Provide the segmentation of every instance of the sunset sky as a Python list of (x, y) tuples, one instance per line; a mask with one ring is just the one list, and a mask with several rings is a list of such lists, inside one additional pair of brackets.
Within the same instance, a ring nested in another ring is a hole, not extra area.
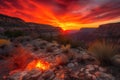
[(50, 24), (50, 25), (62, 27), (64, 30), (73, 29), (79, 29), (83, 27), (97, 27), (101, 24), (109, 23), (114, 22), (120, 22), (120, 0), (0, 0), (0, 13), (3, 14), (10, 15), (8, 16), (18, 17), (28, 22), (33, 22), (45, 24)]

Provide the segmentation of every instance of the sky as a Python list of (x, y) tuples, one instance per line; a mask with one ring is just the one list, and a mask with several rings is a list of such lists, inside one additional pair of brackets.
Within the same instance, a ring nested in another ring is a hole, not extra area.
[(0, 0), (0, 12), (1, 14), (5, 14), (11, 16), (20, 18), (26, 21), (27, 22), (33, 22), (45, 24), (54, 25), (52, 26), (60, 27), (65, 30), (72, 30), (70, 29), (79, 30), (80, 28), (89, 27), (97, 27), (102, 24), (111, 23), (120, 22), (120, 0)]

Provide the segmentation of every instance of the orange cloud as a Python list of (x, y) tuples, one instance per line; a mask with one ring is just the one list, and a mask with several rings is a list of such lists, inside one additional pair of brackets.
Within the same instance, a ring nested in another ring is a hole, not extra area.
[(50, 25), (62, 27), (64, 29), (79, 29), (82, 27), (96, 27), (101, 24), (105, 23), (107, 20), (107, 24), (109, 22), (120, 21), (120, 1), (118, 0), (82, 0), (0, 0), (0, 13), (5, 14), (11, 16), (22, 18), (24, 20), (28, 22), (33, 22), (46, 24), (50, 24)]

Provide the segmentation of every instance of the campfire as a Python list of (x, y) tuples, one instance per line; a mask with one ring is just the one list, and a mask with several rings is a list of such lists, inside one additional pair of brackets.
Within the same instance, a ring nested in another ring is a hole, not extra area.
[(31, 70), (35, 68), (37, 68), (41, 70), (48, 70), (50, 68), (50, 64), (46, 61), (42, 60), (38, 59), (40, 60), (34, 60), (28, 64), (26, 68), (27, 70)]

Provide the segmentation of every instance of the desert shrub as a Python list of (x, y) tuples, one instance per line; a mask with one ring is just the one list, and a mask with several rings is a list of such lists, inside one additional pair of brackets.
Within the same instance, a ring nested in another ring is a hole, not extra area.
[(87, 47), (85, 43), (81, 41), (70, 41), (69, 45), (70, 43), (72, 48), (82, 47), (84, 49), (88, 48)]
[(24, 32), (19, 30), (11, 31), (8, 30), (4, 32), (5, 36), (9, 37), (9, 38), (13, 37), (17, 37), (25, 35), (24, 34)]
[(53, 48), (55, 46), (59, 46), (58, 42), (56, 41), (52, 41), (53, 46), (52, 44)]
[(32, 61), (33, 57), (34, 56), (30, 53), (32, 52), (30, 52), (19, 46), (20, 47), (14, 48), (14, 51), (12, 51), (12, 57), (7, 60), (10, 62), (12, 63), (8, 66), (11, 68), (22, 69), (24, 69), (29, 62)]
[(49, 46), (46, 48), (46, 52), (53, 52), (54, 51), (52, 47)]
[(55, 58), (56, 64), (58, 65), (62, 65), (68, 63), (69, 59), (67, 55), (63, 54), (59, 54), (61, 55), (57, 55)]
[(53, 39), (51, 36), (42, 35), (38, 37), (40, 38), (47, 41), (51, 42)]
[(9, 45), (11, 42), (9, 40), (5, 39), (0, 39), (0, 46), (3, 45)]
[(101, 41), (97, 41), (95, 42), (91, 45), (89, 46), (88, 51), (90, 51), (92, 55), (96, 57), (101, 63), (103, 65), (110, 65), (111, 64), (111, 60), (113, 56), (117, 54), (117, 47), (115, 45), (108, 43), (104, 41), (99, 42)]
[(12, 51), (13, 46), (12, 46), (10, 41), (8, 40), (2, 40), (1, 38), (0, 43), (0, 59), (6, 59), (11, 56), (10, 52)]
[(86, 48), (86, 47), (85, 43), (79, 40), (78, 42), (78, 40), (74, 40), (70, 37), (66, 35), (59, 35), (55, 37), (54, 40), (58, 42), (60, 44), (66, 45), (69, 44), (71, 45), (71, 48), (75, 48), (79, 47)]
[(70, 40), (67, 36), (63, 35), (59, 35), (55, 37), (55, 41), (56, 41), (60, 44), (66, 45), (70, 43)]
[(61, 35), (54, 36), (50, 37), (52, 36), (42, 36), (42, 35), (38, 37), (42, 39), (50, 42), (55, 41), (60, 44), (65, 45), (70, 44), (72, 48), (75, 48), (79, 47), (86, 48), (86, 46), (84, 42), (76, 40), (71, 39), (70, 37), (66, 35), (60, 34)]
[(69, 53), (71, 45), (69, 44), (65, 45), (67, 46), (63, 45), (62, 46), (61, 48), (63, 53)]

